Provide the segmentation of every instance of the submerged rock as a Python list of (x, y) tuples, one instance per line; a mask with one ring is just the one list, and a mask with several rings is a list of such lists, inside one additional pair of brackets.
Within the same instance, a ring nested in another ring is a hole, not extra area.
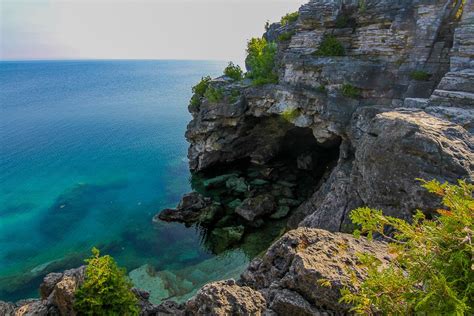
[(278, 219), (286, 217), (289, 213), (290, 211), (290, 207), (288, 206), (286, 206), (282, 205), (284, 206), (279, 206), (276, 212), (269, 217), (273, 219)]
[(235, 209), (235, 212), (243, 218), (248, 221), (252, 221), (259, 217), (269, 214), (273, 212), (275, 208), (275, 204), (274, 197), (269, 194), (263, 194), (252, 198), (248, 198), (243, 201), (242, 204)]
[(227, 249), (231, 246), (234, 245), (241, 240), (245, 231), (244, 226), (240, 225), (241, 226), (223, 227), (214, 228), (211, 233), (210, 241), (212, 245), (214, 252), (218, 253), (222, 252)]
[(226, 174), (222, 175), (209, 179), (203, 181), (203, 183), (204, 187), (208, 188), (212, 188), (221, 186), (225, 186), (226, 183), (228, 179), (235, 178), (239, 177), (238, 176), (238, 174), (234, 173), (230, 174)]
[(233, 177), (231, 178), (229, 178), (226, 182), (226, 187), (232, 191), (234, 191), (239, 193), (243, 193), (247, 191), (248, 191), (248, 185), (245, 180), (244, 178), (240, 177), (241, 178)]

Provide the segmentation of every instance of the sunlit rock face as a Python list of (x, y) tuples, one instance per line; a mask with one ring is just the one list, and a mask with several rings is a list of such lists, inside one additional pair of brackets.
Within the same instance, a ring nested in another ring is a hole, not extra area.
[[(218, 103), (204, 99), (199, 107), (189, 107), (194, 119), (189, 123), (186, 136), (190, 144), (189, 152), (190, 168), (194, 171), (211, 170), (218, 165), (244, 159), (263, 165), (279, 156), (293, 127), (309, 129), (321, 152), (328, 150), (339, 150), (338, 162), (328, 175), (318, 179), (317, 191), (296, 210), (289, 221), (291, 228), (300, 225), (339, 231), (351, 230), (347, 214), (354, 208), (363, 205), (384, 209), (391, 214), (408, 219), (416, 209), (432, 210), (436, 206), (429, 203), (416, 178), (454, 182), (460, 178), (474, 180), (473, 166), (474, 68), (473, 1), (420, 0), (402, 1), (353, 1), (313, 0), (300, 8), (298, 20), (287, 25), (272, 24), (264, 36), (268, 41), (277, 41), (276, 69), (280, 83), (255, 86), (248, 80), (233, 82), (224, 77), (213, 80), (210, 85), (222, 89), (224, 96)], [(344, 56), (321, 56), (318, 52), (324, 40), (332, 36), (344, 47)], [(290, 34), (289, 39), (281, 40), (281, 34)]]

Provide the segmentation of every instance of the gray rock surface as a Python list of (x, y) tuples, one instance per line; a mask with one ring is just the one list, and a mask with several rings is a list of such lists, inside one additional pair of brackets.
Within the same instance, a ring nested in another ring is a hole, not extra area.
[(246, 286), (239, 286), (232, 280), (227, 280), (208, 284), (201, 288), (197, 295), (186, 304), (186, 313), (192, 315), (252, 315), (261, 315), (265, 308), (266, 301), (261, 293)]

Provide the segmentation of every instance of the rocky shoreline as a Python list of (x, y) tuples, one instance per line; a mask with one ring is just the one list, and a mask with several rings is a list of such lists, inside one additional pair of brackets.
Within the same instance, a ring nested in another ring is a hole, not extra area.
[[(358, 265), (357, 253), (372, 253), (383, 262), (390, 260), (385, 242), (354, 238), (346, 233), (353, 230), (348, 213), (361, 205), (381, 209), (387, 214), (408, 220), (417, 209), (426, 210), (428, 217), (440, 206), (416, 183), (418, 178), (454, 183), (457, 179), (474, 180), (474, 1), (436, 0), (389, 1), (385, 0), (312, 0), (300, 8), (298, 19), (284, 25), (276, 23), (269, 26), (263, 38), (277, 43), (276, 65), (278, 84), (254, 85), (250, 80), (236, 81), (224, 76), (211, 81), (209, 85), (223, 94), (219, 100), (202, 97), (198, 105), (188, 107), (193, 116), (186, 133), (190, 146), (188, 157), (193, 174), (193, 192), (186, 195), (176, 209), (165, 210), (155, 216), (154, 221), (177, 221), (189, 225), (199, 225), (206, 229), (210, 248), (215, 254), (237, 246), (249, 231), (273, 225), (272, 221), (284, 220), (289, 230), (260, 257), (253, 260), (239, 279), (206, 284), (192, 299), (183, 304), (168, 302), (155, 306), (147, 300), (149, 294), (136, 290), (144, 315), (178, 314), (185, 315), (335, 315), (348, 313), (350, 307), (338, 302), (342, 286), (355, 287), (366, 274)], [(0, 303), (0, 315), (69, 315), (74, 291), (82, 280), (80, 269), (47, 275), (41, 289), (41, 299), (15, 303)], [(321, 56), (317, 51), (326, 37), (336, 38), (344, 49), (344, 56)]]

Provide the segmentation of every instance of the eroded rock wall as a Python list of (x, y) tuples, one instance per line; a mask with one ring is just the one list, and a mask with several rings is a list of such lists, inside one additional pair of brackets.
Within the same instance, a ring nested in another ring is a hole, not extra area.
[[(274, 119), (292, 110), (291, 122), (294, 126), (310, 128), (319, 145), (329, 147), (340, 146), (339, 161), (327, 180), (311, 198), (301, 205), (289, 222), (292, 227), (299, 225), (322, 228), (333, 231), (350, 230), (348, 212), (356, 207), (364, 205), (383, 209), (390, 214), (408, 219), (415, 209), (432, 210), (436, 205), (429, 200), (415, 179), (419, 178), (453, 182), (461, 178), (473, 181), (474, 144), (472, 134), (474, 101), (473, 94), (474, 35), (473, 1), (436, 0), (432, 1), (413, 0), (399, 1), (372, 0), (360, 1), (313, 0), (300, 8), (298, 21), (285, 25), (273, 24), (264, 36), (270, 41), (277, 41), (276, 69), (279, 75), (279, 85), (254, 86), (247, 80), (236, 83), (223, 76), (210, 83), (225, 90), (225, 97), (218, 103), (204, 99), (200, 107), (190, 108), (193, 116), (186, 135), (190, 143), (189, 156), (191, 169), (195, 171), (208, 169), (217, 164), (244, 158), (263, 164), (278, 155), (280, 140), (289, 130)], [(316, 54), (324, 38), (334, 36), (345, 47), (345, 56), (325, 57)], [(356, 88), (358, 95), (348, 95), (343, 91), (344, 85)], [(290, 34), (290, 40), (280, 41), (281, 34)], [(238, 94), (238, 99), (228, 97)]]

